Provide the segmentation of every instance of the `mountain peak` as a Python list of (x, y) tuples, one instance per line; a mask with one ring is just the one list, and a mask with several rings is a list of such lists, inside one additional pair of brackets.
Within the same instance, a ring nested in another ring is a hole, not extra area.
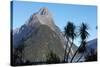
[(42, 25), (47, 25), (53, 30), (54, 30), (54, 26), (55, 26), (52, 16), (48, 9), (49, 8), (43, 7), (44, 8), (40, 8), (38, 12), (32, 14), (34, 15), (30, 16), (29, 20), (27, 21), (26, 25), (33, 27), (40, 26), (38, 25), (44, 24)]
[(42, 9), (41, 7), (38, 13), (41, 15), (50, 15), (50, 13), (47, 7), (43, 7)]

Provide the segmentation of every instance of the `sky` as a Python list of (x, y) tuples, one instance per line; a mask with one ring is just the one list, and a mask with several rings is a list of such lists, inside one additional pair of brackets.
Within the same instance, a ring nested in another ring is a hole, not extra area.
[[(82, 22), (86, 23), (88, 25), (89, 29), (89, 31), (88, 29), (90, 36), (89, 34), (88, 40), (91, 40), (97, 37), (97, 32), (96, 28), (97, 24), (97, 7), (92, 5), (84, 5), (64, 4), (50, 3), (36, 2), (32, 2), (18, 1), (14, 1), (13, 4), (13, 29), (15, 29), (21, 27), (21, 25), (22, 25), (27, 21), (28, 21), (29, 18), (33, 13), (38, 12), (39, 9), (45, 7), (47, 7), (51, 13), (54, 21), (57, 26), (62, 30), (60, 31), (64, 31), (64, 28), (68, 21), (70, 21), (74, 23), (78, 28)], [(79, 40), (79, 39), (80, 38), (76, 39), (75, 43), (76, 42), (77, 45), (80, 41)]]

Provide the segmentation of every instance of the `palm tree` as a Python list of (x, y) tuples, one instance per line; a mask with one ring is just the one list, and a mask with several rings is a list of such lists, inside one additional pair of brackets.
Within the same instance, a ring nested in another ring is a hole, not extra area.
[(88, 30), (88, 28), (87, 24), (83, 23), (82, 24), (80, 28), (80, 34), (79, 32), (81, 39), (81, 41), (83, 52), (81, 52), (82, 54), (78, 60), (77, 59), (77, 63), (84, 55), (84, 54), (86, 47), (86, 40), (89, 34), (87, 30)]
[[(85, 45), (86, 47), (86, 40), (89, 34), (87, 30), (88, 30), (88, 28), (87, 24), (83, 23), (82, 23), (79, 30), (79, 34), (81, 39), (81, 44), (78, 49), (77, 49), (70, 62), (72, 62), (77, 53), (80, 49), (84, 49), (84, 50), (82, 51), (84, 55)], [(79, 59), (78, 58), (77, 62), (80, 60), (83, 55), (81, 55)]]
[[(69, 47), (67, 55), (67, 58), (66, 62), (68, 62), (69, 53), (70, 53), (74, 40), (74, 39), (76, 36), (76, 35), (75, 31), (76, 27), (72, 22), (67, 22), (69, 23), (65, 26), (64, 30), (65, 28), (65, 37), (67, 38), (67, 42), (66, 46), (65, 53), (66, 54), (66, 49), (67, 51), (68, 45), (67, 47), (69, 39), (71, 39), (71, 41), (72, 41), (70, 46)], [(65, 54), (65, 56), (66, 58), (66, 56)], [(65, 59), (64, 57), (64, 61)]]
[(79, 29), (80, 33), (79, 34), (80, 36), (82, 41), (86, 40), (89, 34), (87, 30), (88, 30), (88, 25), (84, 23), (82, 23), (80, 27), (80, 31)]
[[(66, 52), (68, 45), (69, 38), (66, 36), (67, 40), (67, 42), (65, 46), (64, 58), (64, 63), (66, 60), (66, 58), (67, 52)], [(65, 35), (64, 34), (64, 36), (65, 36)]]

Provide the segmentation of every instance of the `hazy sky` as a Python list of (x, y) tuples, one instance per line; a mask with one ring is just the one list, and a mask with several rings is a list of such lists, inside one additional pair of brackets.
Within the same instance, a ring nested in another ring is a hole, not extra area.
[[(89, 40), (91, 40), (97, 37), (96, 24), (97, 26), (97, 8), (96, 6), (82, 5), (78, 5), (66, 4), (62, 4), (46, 3), (42, 3), (32, 2), (18, 1), (14, 1), (13, 4), (13, 26), (14, 30), (16, 28), (18, 28), (26, 22), (33, 13), (37, 12), (40, 8), (45, 7), (47, 7), (51, 13), (55, 23), (63, 32), (64, 28), (64, 27), (67, 23), (69, 21), (73, 22), (76, 26), (78, 26), (83, 22), (87, 23), (89, 27), (89, 31), (90, 35), (88, 39)], [(77, 43), (79, 43), (79, 39), (77, 39)]]

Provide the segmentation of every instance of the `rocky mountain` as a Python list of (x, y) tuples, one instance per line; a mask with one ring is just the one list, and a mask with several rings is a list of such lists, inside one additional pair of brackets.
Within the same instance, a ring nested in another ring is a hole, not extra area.
[[(41, 25), (47, 25), (48, 26), (55, 32), (59, 35), (61, 35), (60, 38), (62, 38), (62, 35), (60, 32), (60, 29), (55, 25), (51, 15), (47, 8), (41, 8), (38, 12), (34, 13), (25, 24), (21, 26), (22, 27), (18, 29), (17, 27), (17, 29), (13, 31), (14, 33), (13, 34), (14, 38), (13, 36), (14, 41), (13, 39), (14, 42), (13, 43), (14, 47), (18, 46), (18, 43), (22, 40), (28, 37), (30, 35), (28, 34), (34, 31), (38, 29), (37, 28)], [(64, 39), (62, 39), (62, 40), (63, 40)], [(62, 43), (63, 43), (63, 42), (62, 41)], [(16, 46), (16, 44), (17, 44), (17, 45)]]
[(97, 39), (92, 39), (94, 40), (90, 40), (88, 43), (88, 47), (93, 49), (97, 49)]
[[(61, 34), (61, 30), (55, 25), (51, 14), (48, 9), (49, 8), (41, 8), (39, 11), (30, 16), (29, 20), (23, 25), (19, 28), (13, 31), (13, 43), (14, 53), (16, 50), (14, 49), (18, 49), (22, 52), (20, 53), (18, 52), (22, 59), (23, 58), (25, 60), (27, 60), (31, 62), (41, 62), (46, 61), (46, 57), (49, 52), (51, 51), (57, 55), (60, 59), (60, 61), (63, 61), (64, 57), (64, 47), (66, 43), (65, 39), (62, 33)], [(73, 52), (74, 52), (74, 46), (73, 49), (70, 50)], [(75, 48), (76, 50), (76, 45)]]
[(25, 24), (21, 26), (21, 28), (14, 30), (13, 35), (13, 48), (19, 48), (19, 46), (22, 47), (19, 45), (23, 45), (24, 47), (22, 51), (23, 57), (26, 60), (28, 60), (32, 62), (45, 61), (46, 59), (47, 52), (48, 54), (51, 50), (52, 51), (57, 54), (60, 58), (61, 60), (63, 59), (64, 51), (64, 42), (65, 44), (63, 36), (60, 32), (61, 32), (59, 28), (55, 25), (51, 15), (47, 8), (41, 8), (38, 12), (34, 13)]
[(87, 52), (90, 52), (91, 50), (91, 49), (95, 51), (93, 52), (97, 52), (97, 38), (89, 41), (88, 40), (87, 47)]

